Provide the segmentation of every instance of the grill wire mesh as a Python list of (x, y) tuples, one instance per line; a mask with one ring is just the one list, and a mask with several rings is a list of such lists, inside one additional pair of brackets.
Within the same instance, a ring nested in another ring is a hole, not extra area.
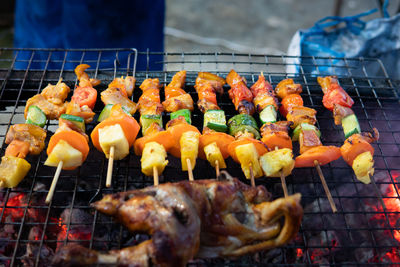
[[(330, 66), (334, 69), (346, 70), (349, 74), (339, 76), (339, 82), (355, 101), (353, 109), (359, 120), (363, 132), (375, 127), (381, 132), (381, 139), (373, 145), (375, 149), (375, 183), (368, 185), (361, 184), (355, 177), (351, 168), (341, 159), (322, 168), (338, 210), (337, 214), (332, 214), (316, 170), (311, 168), (295, 169), (287, 179), (289, 194), (302, 192), (302, 204), (305, 210), (300, 232), (294, 241), (284, 247), (232, 260), (219, 259), (191, 261), (188, 266), (264, 266), (269, 263), (278, 266), (308, 266), (312, 265), (333, 266), (395, 266), (400, 264), (400, 200), (399, 196), (400, 152), (400, 131), (398, 82), (389, 79), (381, 62), (373, 59), (343, 59), (345, 63), (339, 66), (332, 59)], [(316, 109), (323, 144), (340, 146), (344, 140), (342, 129), (334, 125), (331, 113), (322, 106), (322, 93), (314, 75), (304, 72), (304, 65), (299, 65), (300, 74), (286, 73), (288, 57), (259, 55), (219, 53), (163, 53), (138, 52), (133, 49), (81, 50), (34, 50), (0, 49), (0, 130), (1, 156), (5, 150), (4, 137), (10, 125), (24, 122), (23, 113), (27, 99), (38, 93), (49, 83), (55, 84), (60, 77), (73, 89), (78, 82), (72, 68), (81, 63), (91, 64), (88, 74), (103, 81), (98, 91), (102, 91), (116, 76), (133, 75), (137, 78), (136, 87), (146, 78), (159, 78), (163, 84), (168, 83), (176, 71), (188, 70), (186, 87), (196, 103), (197, 97), (193, 86), (198, 71), (211, 71), (224, 77), (232, 67), (246, 78), (249, 85), (254, 84), (261, 70), (274, 87), (282, 79), (289, 77), (302, 84), (304, 105)], [(90, 208), (89, 204), (103, 195), (152, 185), (152, 179), (142, 175), (140, 169), (140, 159), (132, 152), (126, 159), (115, 162), (112, 187), (104, 188), (107, 162), (103, 155), (91, 146), (89, 155), (83, 166), (73, 171), (62, 171), (53, 200), (48, 206), (43, 201), (48, 191), (55, 169), (43, 165), (46, 158), (45, 150), (38, 156), (27, 156), (32, 166), (30, 172), (17, 188), (0, 190), (0, 228), (11, 233), (0, 235), (0, 262), (5, 265), (20, 266), (24, 264), (45, 267), (55, 248), (72, 241), (88, 247), (105, 251), (133, 245), (142, 239), (141, 235), (131, 235), (118, 223)], [(160, 183), (186, 180), (188, 175), (180, 170), (180, 160), (169, 156), (169, 164), (160, 178)], [(275, 198), (284, 196), (278, 178), (261, 178), (256, 180), (257, 185), (265, 185)], [(195, 179), (215, 178), (215, 172), (207, 162), (198, 159), (194, 173)], [(228, 119), (236, 113), (227, 93), (228, 86), (219, 101), (221, 108), (225, 110)], [(229, 172), (247, 183), (238, 165), (228, 158), (227, 163)], [(202, 114), (196, 107), (193, 116), (193, 124), (202, 129)], [(48, 132), (46, 143), (57, 127), (57, 121), (49, 121), (45, 127)], [(368, 74), (366, 66), (373, 64), (382, 73), (375, 76)], [(322, 67), (322, 58), (307, 58), (311, 65), (318, 68)], [(98, 115), (104, 105), (98, 99), (94, 110)], [(133, 100), (137, 102), (142, 90), (135, 88)], [(86, 127), (89, 134), (94, 127), (95, 121)], [(113, 56), (115, 60), (103, 59), (105, 54)], [(146, 67), (136, 71), (136, 64)], [(165, 124), (169, 117), (166, 113), (163, 118)], [(13, 220), (8, 219), (11, 214), (16, 214)], [(163, 61), (152, 60), (161, 56)], [(32, 232), (33, 227), (37, 230), (36, 235)], [(22, 53), (29, 56), (22, 59)], [(23, 203), (15, 201), (24, 198)]]

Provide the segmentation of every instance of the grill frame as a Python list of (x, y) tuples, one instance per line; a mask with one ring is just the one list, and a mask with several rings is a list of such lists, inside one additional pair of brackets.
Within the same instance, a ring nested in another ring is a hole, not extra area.
[[(290, 77), (301, 83), (304, 90), (302, 94), (306, 106), (317, 109), (318, 126), (321, 130), (323, 144), (341, 145), (344, 140), (341, 128), (334, 126), (332, 116), (321, 104), (322, 95), (314, 75), (305, 71), (307, 67), (325, 68), (333, 67), (332, 75), (336, 75), (335, 70), (346, 70), (348, 75), (338, 75), (341, 84), (355, 100), (355, 113), (360, 119), (364, 131), (375, 126), (383, 133), (383, 138), (375, 144), (377, 168), (375, 173), (387, 173), (388, 181), (374, 181), (370, 188), (374, 188), (369, 196), (362, 194), (362, 185), (353, 176), (336, 181), (338, 170), (349, 176), (352, 169), (341, 162), (322, 167), (339, 212), (332, 215), (316, 171), (312, 169), (296, 170), (287, 180), (289, 194), (302, 191), (304, 205), (317, 201), (319, 212), (306, 211), (299, 235), (300, 239), (280, 249), (283, 255), (281, 262), (273, 262), (278, 266), (307, 266), (318, 263), (312, 258), (314, 249), (328, 250), (329, 265), (341, 266), (341, 262), (337, 261), (333, 251), (341, 248), (345, 250), (358, 247), (351, 244), (338, 247), (329, 243), (318, 245), (308, 243), (314, 231), (325, 236), (325, 241), (331, 241), (330, 231), (344, 231), (351, 241), (359, 230), (369, 232), (372, 243), (362, 248), (370, 248), (379, 255), (381, 250), (395, 249), (395, 244), (383, 245), (377, 243), (375, 232), (388, 231), (392, 237), (400, 232), (400, 227), (391, 226), (390, 216), (400, 216), (400, 211), (389, 211), (382, 200), (400, 198), (398, 189), (400, 180), (396, 181), (400, 168), (393, 168), (400, 156), (387, 153), (389, 146), (400, 148), (400, 129), (395, 122), (396, 105), (399, 106), (399, 93), (394, 86), (400, 83), (389, 78), (382, 62), (376, 59), (359, 58), (355, 59), (346, 58), (338, 59), (345, 64), (338, 64), (335, 58), (313, 57), (303, 57), (308, 63), (298, 65), (300, 74), (286, 73), (286, 67), (292, 64), (287, 61), (296, 57), (224, 53), (167, 53), (139, 52), (134, 49), (24, 49), (0, 48), (0, 116), (1, 138), (1, 156), (5, 151), (4, 137), (10, 125), (21, 120), (26, 99), (42, 90), (48, 82), (55, 83), (61, 76), (72, 89), (78, 83), (72, 70), (66, 68), (67, 64), (89, 63), (96, 67), (89, 69), (89, 75), (109, 83), (114, 77), (127, 74), (136, 76), (138, 85), (147, 77), (158, 77), (163, 84), (168, 83), (175, 72), (184, 69), (188, 70), (187, 89), (196, 102), (197, 98), (193, 86), (197, 71), (209, 71), (225, 76), (231, 67), (246, 77), (250, 85), (256, 81), (259, 70), (263, 72), (274, 87), (281, 79)], [(49, 205), (31, 205), (31, 200), (47, 193), (54, 169), (42, 166), (46, 156), (44, 151), (40, 156), (28, 158), (33, 167), (19, 188), (3, 190), (3, 201), (0, 207), (0, 223), (13, 225), (18, 230), (14, 242), (15, 246), (11, 257), (0, 257), (0, 261), (8, 262), (13, 267), (21, 264), (21, 251), (29, 241), (26, 237), (27, 229), (36, 225), (41, 226), (44, 231), (38, 243), (40, 249), (46, 244), (54, 244), (58, 240), (44, 239), (47, 230), (58, 223), (52, 220), (53, 214), (62, 209), (70, 209), (66, 233), (67, 237), (74, 225), (71, 219), (73, 209), (81, 209), (91, 213), (90, 206), (81, 204), (83, 195), (90, 193), (91, 199), (98, 199), (99, 195), (151, 185), (152, 181), (140, 174), (140, 159), (132, 153), (124, 160), (115, 163), (113, 185), (109, 190), (104, 187), (107, 163), (99, 152), (93, 152), (92, 144), (88, 159), (77, 171), (62, 173), (55, 195), (62, 194), (69, 196), (67, 201), (57, 200)], [(248, 256), (235, 260), (196, 260), (188, 265), (259, 266), (266, 264), (260, 259), (268, 254), (259, 253), (255, 256)], [(87, 223), (91, 228), (91, 239), (78, 241), (95, 248), (97, 243), (96, 234), (100, 229), (116, 223), (94, 210), (93, 221)], [(368, 218), (366, 228), (355, 228), (345, 219), (349, 216), (383, 216), (386, 225), (372, 225)], [(160, 182), (184, 180), (187, 176), (178, 170), (180, 161), (169, 156), (171, 164), (160, 178)], [(279, 179), (262, 178), (255, 182), (265, 185), (277, 198), (283, 196)], [(200, 159), (194, 173), (196, 178), (213, 178), (213, 169)], [(5, 212), (14, 208), (23, 209), (23, 216), (20, 222), (2, 222)], [(28, 196), (27, 206), (7, 206), (8, 199), (16, 193), (24, 193)], [(219, 102), (229, 118), (235, 113), (226, 91)], [(35, 223), (28, 220), (31, 209), (45, 212), (44, 222)], [(362, 262), (354, 260), (345, 263), (350, 266), (385, 265), (396, 264), (381, 262)], [(238, 165), (228, 160), (229, 171), (246, 183)], [(107, 245), (114, 248), (120, 248), (125, 231), (119, 225), (119, 236)], [(347, 211), (346, 202), (355, 200), (365, 207), (363, 211)], [(103, 67), (104, 62), (100, 56), (106, 52), (114, 55), (113, 67)], [(321, 228), (309, 229), (306, 223), (316, 215), (321, 221)], [(285, 256), (298, 249), (302, 249), (303, 253), (300, 263)], [(335, 216), (344, 218), (344, 226), (332, 227), (328, 221)], [(366, 67), (374, 63), (382, 71), (376, 76), (370, 76)], [(349, 196), (341, 195), (342, 182), (348, 188), (353, 186), (355, 195)], [(201, 127), (202, 115), (196, 107), (193, 117), (194, 125)], [(383, 208), (383, 212), (370, 210), (364, 204), (368, 200)], [(382, 190), (392, 184), (396, 195), (388, 198)], [(45, 127), (53, 133), (56, 128), (57, 121), (50, 121)], [(39, 70), (29, 67), (34, 63), (44, 63), (45, 67)], [(119, 63), (123, 53), (129, 53), (126, 65)], [(57, 53), (65, 54), (63, 60), (52, 60), (52, 56)], [(21, 52), (31, 53), (29, 60), (18, 58)], [(145, 70), (136, 70), (137, 62), (145, 62)], [(15, 69), (15, 63), (26, 63), (26, 68), (19, 70)], [(101, 162), (100, 170), (88, 175), (87, 169), (97, 170), (97, 161)], [(35, 57), (40, 53), (48, 54), (46, 61)], [(141, 93), (137, 88), (132, 99), (136, 102)], [(164, 56), (164, 61), (153, 62), (152, 57)], [(101, 109), (102, 104), (98, 100), (95, 109), (97, 115)], [(85, 59), (89, 54), (98, 55), (97, 60)], [(36, 189), (38, 183), (46, 184), (45, 189)], [(41, 266), (39, 255), (35, 260), (35, 266)], [(50, 63), (60, 66), (54, 70), (49, 68)], [(88, 128), (88, 133), (95, 126), (93, 121)], [(76, 59), (67, 55), (76, 54), (81, 56)], [(83, 181), (90, 189), (82, 189)], [(165, 123), (169, 116), (165, 114), (163, 118)], [(10, 110), (2, 110), (8, 105)], [(68, 243), (66, 238), (61, 243)], [(330, 137), (325, 139), (327, 132)], [(3, 122), (7, 116), (11, 117)]]

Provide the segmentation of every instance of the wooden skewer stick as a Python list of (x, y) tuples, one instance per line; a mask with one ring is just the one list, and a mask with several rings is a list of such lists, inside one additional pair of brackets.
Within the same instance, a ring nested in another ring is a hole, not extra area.
[(56, 171), (54, 176), (48, 193), (46, 197), (45, 203), (48, 204), (51, 202), (55, 189), (57, 183), (63, 166), (63, 161), (60, 161), (58, 164)]
[(255, 187), (255, 181), (253, 169), (251, 164), (249, 167), (250, 174), (251, 184), (252, 187)]
[(219, 179), (220, 173), (219, 162), (217, 159), (215, 162), (216, 177), (218, 179)]
[[(288, 197), (288, 191), (285, 178), (283, 171), (281, 169), (280, 174), (280, 176), (282, 187), (284, 194), (285, 197)], [(275, 148), (275, 151), (279, 149), (277, 145)]]
[(107, 173), (106, 180), (106, 187), (110, 187), (111, 185), (112, 179), (113, 165), (114, 157), (114, 153), (115, 149), (114, 146), (111, 146), (110, 149), (110, 153), (109, 157)]
[(316, 160), (314, 160), (314, 164), (320, 177), (322, 184), (326, 194), (331, 207), (333, 212), (336, 213), (337, 211), (337, 209), (332, 197), (332, 196), (328, 187), (325, 179), (321, 169), (318, 161)]
[(156, 166), (153, 166), (153, 178), (154, 184), (155, 186), (159, 185), (159, 181), (158, 170)]
[(288, 191), (286, 183), (284, 174), (282, 170), (280, 172), (280, 177), (283, 190), (285, 198), (288, 197)]
[(194, 181), (194, 178), (192, 169), (191, 162), (189, 158), (186, 159), (188, 170), (188, 176), (190, 181)]

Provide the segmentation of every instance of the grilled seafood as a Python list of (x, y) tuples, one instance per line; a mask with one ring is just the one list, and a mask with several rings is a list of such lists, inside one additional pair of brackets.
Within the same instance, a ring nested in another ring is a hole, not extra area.
[(148, 240), (143, 242), (139, 245), (103, 253), (87, 249), (75, 244), (70, 244), (60, 249), (52, 262), (56, 265), (109, 264), (139, 266), (184, 266), (190, 260), (196, 257), (235, 257), (283, 245), (291, 240), (298, 232), (303, 212), (300, 202), (300, 193), (288, 197), (270, 201), (270, 195), (263, 186), (251, 187), (234, 178), (229, 178), (225, 181), (208, 180), (186, 181), (175, 183), (168, 183), (137, 190), (108, 195), (92, 205), (99, 211), (114, 217), (132, 232), (146, 232), (153, 236)]

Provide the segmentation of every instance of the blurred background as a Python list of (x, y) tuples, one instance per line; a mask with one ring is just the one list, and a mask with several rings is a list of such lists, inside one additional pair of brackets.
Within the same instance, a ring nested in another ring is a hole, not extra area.
[[(166, 14), (164, 34), (164, 50), (170, 52), (205, 52), (210, 51), (215, 52), (229, 52), (264, 53), (273, 54), (286, 52), (291, 38), (298, 29), (311, 27), (317, 20), (330, 15), (353, 15), (377, 7), (379, 1), (373, 0), (274, 0), (251, 1), (235, 0), (206, 0), (198, 1), (176, 0), (166, 0)], [(14, 19), (14, 0), (2, 0), (0, 11), (0, 47), (13, 47)], [(392, 14), (396, 13), (400, 1), (392, 0), (388, 10)], [(364, 20), (379, 17), (379, 12), (364, 18)]]

